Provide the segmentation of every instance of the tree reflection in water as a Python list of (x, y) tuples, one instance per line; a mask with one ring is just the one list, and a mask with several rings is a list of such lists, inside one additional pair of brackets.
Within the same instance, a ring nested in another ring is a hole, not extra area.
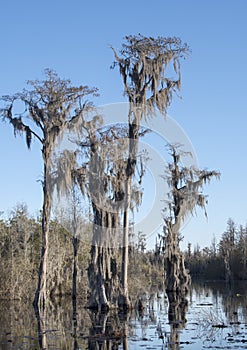
[(94, 313), (83, 307), (84, 303), (80, 300), (74, 309), (70, 298), (57, 300), (47, 305), (46, 312), (35, 316), (32, 305), (19, 301), (0, 301), (0, 349), (7, 349), (71, 349), (119, 349), (160, 348), (172, 350), (177, 350), (183, 346), (193, 350), (207, 346), (213, 348), (217, 345), (226, 347), (230, 345), (238, 349), (246, 347), (247, 305), (246, 283), (236, 283), (230, 288), (223, 283), (211, 284), (204, 282), (200, 284), (193, 283), (191, 292), (188, 296), (189, 304), (184, 296), (173, 294), (165, 294), (156, 290), (146, 294), (146, 298), (143, 302), (143, 307), (140, 311), (134, 310), (130, 313), (124, 314), (111, 311), (103, 314)]
[(170, 292), (168, 292), (167, 295), (169, 304), (168, 309), (168, 319), (170, 326), (170, 334), (167, 335), (167, 341), (168, 349), (171, 350), (176, 350), (180, 349), (180, 336), (181, 330), (185, 327), (186, 321), (186, 313), (188, 309), (188, 301), (186, 298), (186, 294)]
[[(162, 339), (163, 347), (172, 350), (177, 350), (181, 348), (180, 335), (181, 330), (185, 327), (186, 321), (186, 313), (188, 309), (188, 302), (185, 295), (174, 293), (167, 294), (168, 304), (168, 311), (164, 313), (164, 309), (162, 305), (162, 299), (164, 300), (166, 309), (167, 307), (167, 300), (156, 296), (154, 299), (154, 295), (147, 296), (145, 307), (138, 310), (133, 310), (133, 312), (120, 314), (111, 312), (105, 313), (98, 313), (90, 312), (91, 324), (92, 324), (87, 337), (89, 350), (113, 350), (118, 349), (129, 350), (128, 338), (133, 339), (133, 332), (130, 320), (135, 320), (140, 324), (141, 332), (140, 339), (137, 335), (135, 340), (146, 341), (148, 345), (151, 340), (148, 334), (151, 325), (156, 326), (156, 338)], [(158, 321), (157, 314), (158, 309), (162, 310), (162, 315), (168, 318), (166, 319), (162, 319), (162, 322)], [(166, 324), (168, 319), (170, 330), (169, 332), (162, 330), (162, 324)], [(155, 307), (155, 302), (157, 303)]]
[(78, 350), (79, 348), (77, 338), (78, 334), (77, 336), (77, 298), (72, 296), (72, 336), (74, 339), (74, 344), (73, 348), (74, 350)]
[(44, 312), (36, 312), (39, 349), (44, 350), (54, 346), (59, 349), (72, 349), (77, 350), (81, 349), (98, 350), (114, 350), (119, 349), (120, 345), (122, 350), (128, 350), (128, 334), (130, 313), (119, 313), (112, 311), (102, 313), (93, 311), (83, 308), (78, 309), (75, 302), (71, 304), (64, 302), (49, 303)]
[(46, 317), (46, 310), (40, 312), (38, 308), (37, 310), (36, 308), (35, 313), (37, 320), (37, 325), (38, 335), (39, 345), (41, 350), (46, 349), (48, 348), (47, 341), (47, 336)]
[(123, 349), (128, 350), (128, 327), (129, 313), (118, 314), (117, 312), (103, 312), (105, 313), (93, 312), (91, 310), (90, 314), (92, 325), (89, 331), (88, 342), (88, 350), (114, 350), (118, 349), (121, 344), (123, 344)]

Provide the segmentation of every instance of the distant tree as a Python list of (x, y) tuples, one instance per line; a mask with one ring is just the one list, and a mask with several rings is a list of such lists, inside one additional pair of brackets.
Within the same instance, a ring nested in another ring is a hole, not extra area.
[(246, 274), (247, 253), (247, 226), (240, 225), (239, 227), (238, 234), (238, 242), (237, 246), (238, 252), (240, 258), (240, 262), (242, 266), (245, 273)]
[[(25, 203), (18, 203), (11, 211), (8, 219), (4, 222), (5, 231), (0, 238), (0, 278), (1, 280), (0, 293), (4, 298), (11, 299), (16, 299), (29, 300), (31, 294), (33, 297), (34, 289), (34, 280), (36, 283), (36, 277), (33, 276), (33, 272), (38, 266), (37, 254), (40, 250), (40, 241), (38, 238), (40, 234), (40, 224), (30, 217)], [(0, 222), (0, 229), (1, 227), (1, 220)]]
[[(128, 282), (127, 278), (128, 272), (129, 217), (132, 187), (133, 178), (136, 170), (140, 123), (143, 118), (153, 117), (155, 109), (165, 114), (174, 94), (180, 89), (181, 78), (180, 71), (180, 59), (185, 57), (188, 53), (189, 49), (187, 45), (181, 42), (180, 38), (172, 37), (165, 38), (163, 37), (146, 37), (140, 34), (135, 35), (126, 36), (121, 48), (118, 53), (113, 47), (115, 59), (112, 67), (118, 67), (124, 86), (124, 92), (127, 96), (129, 101), (129, 108), (128, 121), (129, 131), (128, 135), (129, 139), (129, 143), (128, 158), (126, 163), (125, 172), (127, 179), (125, 185), (125, 191), (126, 204), (123, 221), (123, 241), (122, 264), (122, 273), (123, 305), (127, 308), (131, 305), (128, 296)], [(172, 69), (176, 78), (170, 78), (166, 70)]]
[[(47, 69), (45, 72), (45, 80), (36, 80), (28, 81), (28, 85), (32, 89), (25, 89), (21, 92), (13, 95), (4, 96), (0, 99), (4, 105), (1, 110), (1, 115), (3, 119), (9, 121), (14, 129), (14, 134), (24, 134), (26, 141), (27, 147), (31, 148), (31, 142), (33, 138), (39, 141), (42, 147), (42, 154), (44, 166), (42, 186), (43, 186), (42, 234), (42, 247), (38, 279), (38, 284), (34, 300), (34, 307), (44, 309), (47, 296), (47, 288), (46, 284), (47, 276), (47, 261), (49, 242), (49, 222), (51, 207), (53, 189), (52, 168), (52, 153), (59, 137), (68, 129), (79, 127), (83, 113), (91, 107), (91, 103), (84, 101), (85, 96), (96, 94), (96, 89), (86, 86), (72, 87), (70, 80), (66, 80), (60, 79), (54, 71)], [(23, 111), (18, 111), (18, 104), (23, 103), (24, 107)]]
[(187, 247), (187, 251), (188, 259), (190, 259), (192, 254), (191, 249), (191, 243), (189, 242)]
[(199, 258), (200, 256), (201, 258), (201, 249), (199, 244), (197, 242), (195, 246), (194, 245), (194, 250), (193, 254), (194, 256)]
[(169, 150), (172, 160), (167, 167), (166, 174), (164, 177), (168, 184), (170, 189), (168, 196), (168, 208), (165, 210), (164, 221), (165, 260), (166, 276), (166, 290), (169, 292), (181, 292), (186, 291), (190, 282), (190, 278), (188, 272), (185, 267), (184, 260), (184, 256), (180, 250), (179, 244), (181, 239), (180, 236), (180, 230), (182, 222), (188, 214), (193, 214), (197, 207), (200, 207), (204, 209), (206, 214), (205, 204), (207, 203), (206, 198), (202, 191), (203, 186), (207, 183), (214, 177), (219, 178), (220, 174), (215, 171), (210, 171), (197, 169), (190, 167), (190, 168), (182, 166), (181, 158), (182, 152), (177, 146), (170, 145)]
[(212, 258), (213, 257), (215, 258), (217, 254), (217, 241), (215, 235), (213, 235), (213, 240), (212, 238), (210, 249), (212, 254)]
[[(4, 245), (5, 238), (6, 238), (8, 234), (7, 225), (5, 221), (5, 220), (0, 218), (0, 242), (1, 246), (0, 248), (1, 248), (0, 252), (1, 252)], [(5, 212), (0, 212), (0, 216), (1, 218), (1, 215)]]
[(17, 250), (23, 250), (24, 252), (24, 257), (25, 261), (27, 260), (28, 250), (27, 252), (28, 247), (27, 243), (30, 238), (31, 234), (31, 230), (29, 230), (29, 218), (28, 214), (27, 205), (24, 203), (19, 203), (11, 210), (11, 214), (10, 218), (9, 223), (11, 227), (14, 232), (16, 244), (15, 245)]
[(235, 246), (235, 241), (237, 230), (235, 222), (230, 217), (227, 222), (227, 228), (226, 230), (223, 234), (221, 239), (219, 243), (220, 251), (221, 254), (223, 258), (225, 267), (225, 278), (228, 283), (230, 283), (233, 279), (233, 257)]
[(137, 250), (142, 253), (144, 253), (146, 248), (146, 237), (145, 233), (141, 232), (143, 231), (138, 231), (137, 240)]

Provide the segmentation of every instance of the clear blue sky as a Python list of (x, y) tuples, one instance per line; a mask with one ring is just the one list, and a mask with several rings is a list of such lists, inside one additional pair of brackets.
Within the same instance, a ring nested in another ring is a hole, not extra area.
[[(247, 162), (245, 152), (247, 148), (247, 104), (247, 67), (247, 4), (246, 0), (210, 0), (204, 1), (192, 0), (122, 1), (94, 1), (88, 2), (80, 0), (60, 1), (56, 0), (30, 1), (26, 0), (18, 1), (2, 1), (0, 6), (1, 16), (0, 26), (1, 36), (0, 85), (0, 95), (14, 93), (21, 90), (28, 79), (42, 78), (42, 70), (48, 67), (54, 69), (62, 77), (71, 79), (74, 85), (85, 84), (99, 87), (101, 96), (94, 103), (101, 104), (125, 101), (122, 95), (122, 85), (118, 72), (109, 68), (114, 58), (108, 45), (119, 48), (124, 35), (141, 33), (147, 36), (178, 36), (190, 45), (192, 52), (191, 57), (182, 63), (182, 99), (175, 98), (168, 114), (176, 120), (189, 136), (198, 156), (200, 166), (221, 171), (222, 177), (220, 182), (214, 181), (204, 191), (209, 194), (208, 221), (205, 220), (201, 211), (186, 226), (183, 231), (185, 237), (184, 246), (189, 241), (205, 246), (209, 244), (214, 233), (218, 239), (226, 227), (226, 221), (231, 216), (239, 225), (247, 222), (245, 177), (247, 173)], [(24, 140), (20, 137), (14, 138), (12, 128), (8, 125), (0, 124), (0, 157), (1, 161), (0, 184), (0, 211), (7, 213), (19, 201), (25, 201), (28, 205), (31, 213), (35, 213), (41, 206), (41, 185), (35, 181), (42, 177), (41, 161), (38, 144), (34, 143), (32, 151), (26, 150)]]

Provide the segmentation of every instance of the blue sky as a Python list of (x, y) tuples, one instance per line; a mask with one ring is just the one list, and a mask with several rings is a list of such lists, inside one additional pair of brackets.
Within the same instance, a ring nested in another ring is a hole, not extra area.
[[(48, 67), (54, 69), (62, 77), (71, 79), (74, 85), (85, 84), (99, 87), (100, 97), (94, 102), (98, 105), (125, 101), (118, 71), (109, 69), (114, 57), (109, 45), (119, 48), (124, 35), (141, 33), (147, 36), (178, 36), (191, 47), (192, 55), (182, 63), (182, 99), (175, 98), (168, 114), (176, 120), (189, 137), (196, 151), (200, 167), (219, 170), (222, 174), (221, 180), (212, 182), (204, 191), (209, 195), (208, 214), (208, 222), (199, 209), (197, 216), (191, 219), (183, 230), (185, 246), (189, 240), (194, 244), (198, 242), (201, 247), (210, 244), (214, 233), (218, 239), (226, 227), (227, 218), (232, 217), (239, 225), (247, 222), (245, 177), (247, 173), (247, 163), (245, 153), (247, 146), (246, 132), (247, 128), (247, 90), (246, 86), (247, 78), (247, 26), (246, 22), (247, 4), (246, 0), (209, 0), (205, 1), (191, 0), (125, 1), (121, 3), (116, 1), (94, 1), (88, 2), (80, 0), (61, 1), (55, 0), (32, 1), (28, 0), (16, 1), (11, 0), (0, 3), (1, 16), (0, 27), (1, 32), (0, 95), (15, 93), (23, 88), (28, 79), (41, 78), (43, 70)], [(0, 184), (0, 211), (8, 213), (17, 202), (25, 201), (34, 215), (41, 206), (42, 200), (41, 184), (37, 182), (42, 176), (42, 170), (39, 145), (34, 142), (32, 151), (28, 151), (21, 137), (14, 138), (13, 133), (9, 125), (0, 124), (0, 157), (1, 161)]]

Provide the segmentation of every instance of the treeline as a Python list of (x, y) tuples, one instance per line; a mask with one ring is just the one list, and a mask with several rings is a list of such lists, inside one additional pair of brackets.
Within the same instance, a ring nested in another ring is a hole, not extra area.
[[(11, 299), (32, 300), (37, 281), (37, 273), (40, 259), (41, 239), (41, 215), (34, 218), (28, 212), (26, 204), (22, 203), (16, 205), (7, 219), (0, 219), (0, 299)], [(193, 250), (190, 242), (187, 249), (184, 253), (186, 266), (189, 270), (192, 278), (201, 278), (209, 280), (224, 280), (230, 283), (235, 280), (247, 280), (247, 225), (238, 225), (230, 218), (227, 223), (226, 231), (222, 235), (218, 244), (213, 237), (211, 245), (202, 249), (197, 244)], [(59, 216), (51, 220), (49, 262), (49, 274), (47, 280), (47, 289), (51, 298), (67, 296), (71, 296), (73, 283), (73, 265), (74, 261), (73, 248), (73, 238), (65, 223), (66, 219), (63, 215), (63, 225)], [(145, 235), (139, 231), (136, 238), (132, 242), (129, 248), (129, 258), (130, 262), (129, 277), (130, 296), (134, 304), (137, 296), (156, 288), (160, 290), (165, 282), (164, 276), (165, 266), (164, 251), (157, 249), (146, 251)], [(81, 239), (78, 244), (77, 291), (77, 296), (86, 305), (89, 288), (88, 281), (88, 268), (90, 261), (90, 251), (92, 235), (92, 224), (85, 220)], [(116, 262), (121, 263), (121, 251), (119, 250)]]
[[(26, 203), (18, 203), (12, 210), (8, 218), (0, 220), (0, 299), (17, 299), (31, 301), (33, 297), (37, 283), (39, 264), (40, 260), (42, 220), (41, 219), (41, 214), (36, 217), (30, 216)], [(51, 299), (58, 297), (71, 296), (73, 288), (73, 274), (74, 266), (73, 237), (67, 228), (66, 219), (63, 212), (62, 218), (58, 216), (51, 220), (49, 242), (50, 246), (49, 253), (49, 273), (47, 277), (47, 290)], [(162, 282), (162, 271), (152, 252), (145, 253), (145, 240), (144, 236), (139, 234), (129, 249), (130, 261), (130, 268), (129, 272), (130, 280), (130, 295), (132, 299), (137, 295), (145, 291), (150, 291), (150, 288), (160, 287)], [(86, 305), (89, 290), (88, 279), (88, 269), (90, 261), (90, 251), (92, 236), (92, 223), (85, 220), (78, 245), (77, 258), (77, 299)], [(121, 250), (117, 256), (118, 264), (121, 260)]]
[[(35, 292), (37, 281), (41, 247), (41, 215), (35, 218), (30, 216), (26, 204), (17, 204), (10, 214), (9, 218), (0, 220), (0, 289), (0, 299), (14, 299), (31, 300)], [(72, 287), (73, 247), (71, 233), (62, 225), (56, 219), (51, 220), (49, 242), (50, 246), (49, 255), (49, 274), (47, 280), (47, 286), (51, 297), (66, 295), (70, 295)], [(80, 269), (77, 277), (78, 297), (85, 297), (86, 290), (85, 285), (87, 278), (86, 270), (88, 263), (90, 242), (89, 244), (89, 237), (90, 223), (85, 223), (84, 239), (83, 244), (79, 244), (78, 254), (78, 258)]]
[(226, 230), (222, 235), (220, 241), (217, 243), (215, 238), (213, 238), (211, 245), (202, 249), (198, 245), (194, 247), (193, 252), (190, 242), (186, 251), (185, 254), (186, 263), (191, 275), (194, 277), (202, 277), (211, 280), (225, 280), (230, 283), (234, 280), (243, 280), (247, 279), (247, 272), (246, 268), (247, 262), (247, 223), (245, 226), (236, 224), (230, 217), (227, 222)]

